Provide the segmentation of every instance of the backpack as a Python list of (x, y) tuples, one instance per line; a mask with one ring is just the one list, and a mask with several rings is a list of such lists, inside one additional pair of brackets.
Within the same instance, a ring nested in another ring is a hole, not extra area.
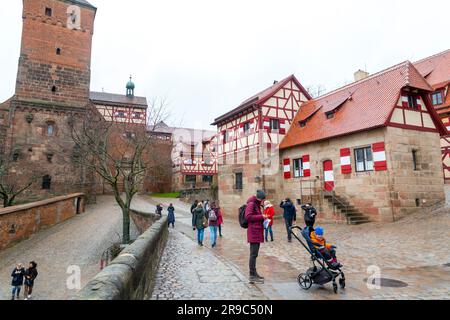
[(215, 211), (211, 209), (210, 209), (208, 213), (208, 220), (211, 221), (217, 221), (217, 217)]
[(239, 208), (239, 213), (238, 217), (240, 226), (245, 229), (248, 229), (248, 222), (245, 218), (245, 214), (247, 206), (246, 204)]

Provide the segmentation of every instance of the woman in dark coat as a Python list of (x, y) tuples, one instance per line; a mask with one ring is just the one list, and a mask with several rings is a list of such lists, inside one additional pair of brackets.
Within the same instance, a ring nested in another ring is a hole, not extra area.
[(16, 299), (15, 298), (16, 295), (18, 300), (19, 298), (20, 292), (23, 285), (25, 273), (25, 269), (21, 263), (19, 263), (14, 270), (13, 270), (11, 275), (12, 279), (12, 284), (11, 282), (12, 288), (12, 300)]
[(168, 226), (170, 227), (171, 223), (173, 228), (174, 228), (175, 218), (175, 212), (174, 214), (175, 209), (172, 203), (171, 203), (168, 208)]
[(194, 211), (197, 207), (198, 203), (198, 200), (195, 200), (193, 204), (190, 209), (192, 216), (192, 222), (193, 230), (195, 230), (195, 218)]
[(208, 226), (208, 221), (205, 210), (203, 209), (203, 205), (200, 203), (198, 203), (197, 208), (193, 210), (194, 219), (193, 217), (194, 222), (194, 226), (197, 230), (198, 245), (203, 246), (204, 233), (204, 229)]
[(31, 298), (32, 290), (33, 292), (34, 282), (35, 280), (38, 275), (37, 268), (37, 263), (33, 261), (29, 263), (29, 267), (26, 271), (25, 276), (25, 293), (26, 297), (25, 300), (27, 300)]

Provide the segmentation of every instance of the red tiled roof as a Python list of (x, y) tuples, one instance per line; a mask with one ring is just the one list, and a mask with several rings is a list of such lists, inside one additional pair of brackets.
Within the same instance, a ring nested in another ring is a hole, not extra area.
[(293, 80), (299, 88), (309, 100), (311, 98), (309, 94), (303, 87), (293, 74), (286, 78), (280, 81), (275, 83), (271, 86), (243, 101), (239, 106), (227, 113), (215, 119), (214, 123), (211, 125), (216, 125), (228, 119), (249, 108), (263, 103), (272, 96), (279, 90), (285, 86), (289, 81)]
[[(280, 145), (280, 150), (295, 146), (334, 137), (384, 126), (399, 98), (401, 89), (408, 86), (429, 91), (433, 90), (411, 63), (407, 61), (361, 80), (343, 87), (303, 104), (295, 118), (290, 129)], [(298, 120), (304, 120), (321, 106), (324, 107), (309, 119), (306, 126), (302, 127), (298, 124)], [(331, 119), (327, 119), (326, 113), (337, 107), (339, 108)]]
[(439, 85), (450, 82), (450, 49), (443, 52), (437, 54), (418, 61), (414, 63), (414, 65), (420, 73), (434, 89), (439, 89)]

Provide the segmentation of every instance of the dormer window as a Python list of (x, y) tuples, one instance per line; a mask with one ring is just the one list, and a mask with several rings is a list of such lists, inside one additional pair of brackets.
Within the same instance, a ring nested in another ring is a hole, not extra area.
[(301, 127), (305, 127), (307, 123), (307, 121), (305, 120), (301, 121), (299, 121), (300, 128)]
[(53, 16), (52, 15), (52, 9), (48, 7), (46, 7), (45, 10), (45, 15), (49, 17)]
[(330, 112), (326, 113), (326, 115), (327, 119), (331, 119), (334, 118), (334, 112)]
[(417, 97), (415, 95), (409, 94), (408, 97), (408, 107), (413, 109), (417, 109)]
[(432, 101), (433, 106), (442, 104), (443, 102), (443, 96), (442, 91), (437, 91), (439, 92), (436, 92), (431, 95)]

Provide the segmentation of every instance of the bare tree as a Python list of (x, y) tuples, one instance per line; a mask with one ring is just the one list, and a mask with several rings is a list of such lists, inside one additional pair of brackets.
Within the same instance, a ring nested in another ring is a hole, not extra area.
[(38, 180), (39, 174), (36, 172), (33, 174), (26, 176), (19, 176), (14, 170), (13, 159), (20, 154), (14, 154), (19, 151), (13, 151), (13, 154), (0, 154), (0, 198), (3, 203), (3, 207), (8, 207), (13, 206), (17, 197), (18, 197), (28, 189)]
[(306, 89), (310, 95), (314, 98), (316, 98), (326, 93), (326, 89), (324, 85), (320, 84), (316, 84), (318, 85), (310, 85), (306, 87)]
[[(123, 219), (123, 231), (122, 242), (127, 245), (130, 241), (130, 207), (134, 196), (142, 190), (144, 181), (155, 166), (154, 156), (158, 154), (158, 148), (159, 140), (147, 130), (144, 125), (125, 123), (107, 122), (93, 106), (86, 114), (81, 124), (72, 127), (72, 137), (78, 150), (76, 160), (78, 162), (93, 172), (111, 188), (116, 200), (122, 211)], [(161, 104), (159, 110), (154, 111), (153, 119), (155, 125), (164, 113), (164, 105)]]

